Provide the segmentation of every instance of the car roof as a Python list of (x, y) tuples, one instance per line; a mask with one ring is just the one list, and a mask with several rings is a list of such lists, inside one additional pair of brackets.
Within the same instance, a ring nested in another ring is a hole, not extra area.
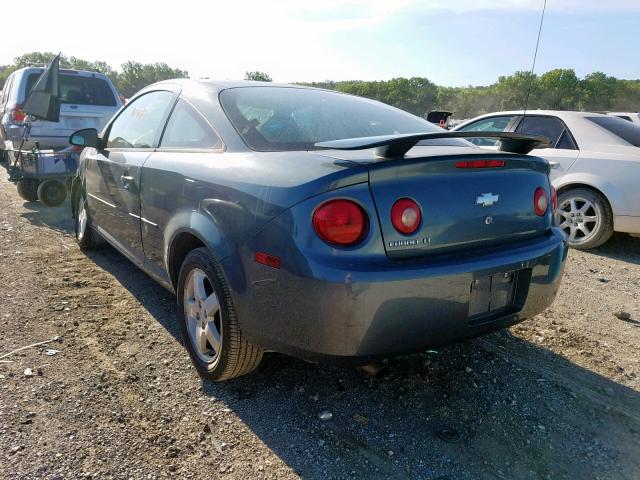
[[(72, 71), (74, 75), (87, 76), (99, 76), (103, 78), (107, 78), (107, 76), (101, 72), (81, 70), (68, 68), (60, 68), (59, 70), (61, 75), (72, 73)], [(20, 69), (16, 70), (16, 73), (22, 73), (26, 74), (33, 73), (41, 73), (45, 71), (47, 67), (45, 66), (31, 66), (27, 67), (24, 67)]]
[(286, 88), (309, 89), (330, 91), (336, 93), (343, 93), (332, 90), (318, 89), (318, 88), (292, 84), (245, 80), (214, 80), (205, 78), (199, 79), (180, 78), (161, 81), (145, 87), (145, 89), (162, 85), (178, 85), (187, 91), (189, 88), (200, 89), (205, 88), (213, 93), (217, 93), (223, 90), (234, 88), (253, 87), (277, 87)]
[(605, 116), (607, 115), (595, 112), (583, 111), (550, 110), (543, 110), (538, 109), (534, 110), (517, 110), (493, 112), (478, 116), (473, 118), (473, 120), (488, 117), (506, 115), (525, 115), (543, 115), (556, 116), (560, 118), (578, 118), (582, 117)]

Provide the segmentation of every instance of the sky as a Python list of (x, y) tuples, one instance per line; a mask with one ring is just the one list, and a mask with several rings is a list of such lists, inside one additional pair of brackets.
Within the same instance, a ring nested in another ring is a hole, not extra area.
[[(258, 70), (266, 72), (277, 82), (299, 82), (333, 80), (386, 80), (396, 77), (424, 76), (437, 84), (448, 86), (485, 85), (495, 82), (499, 76), (531, 68), (543, 0), (256, 0), (182, 0), (178, 2), (151, 2), (108, 0), (100, 3), (83, 0), (31, 0), (23, 21), (3, 21), (0, 64), (8, 64), (18, 55), (32, 51), (54, 51), (88, 60), (102, 60), (117, 68), (125, 61), (160, 62), (188, 71), (192, 78), (239, 79), (248, 71)], [(556, 68), (573, 68), (580, 77), (594, 71), (601, 71), (619, 78), (640, 79), (640, 0), (548, 0), (536, 68), (537, 74)]]

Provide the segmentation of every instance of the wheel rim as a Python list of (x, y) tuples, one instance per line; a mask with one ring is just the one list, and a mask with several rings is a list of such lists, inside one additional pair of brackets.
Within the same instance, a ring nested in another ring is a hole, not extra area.
[(78, 212), (77, 217), (77, 236), (79, 240), (82, 240), (85, 234), (86, 227), (87, 223), (87, 214), (85, 206), (85, 203), (81, 198)]
[(557, 223), (561, 229), (563, 229), (568, 236), (569, 243), (574, 244), (582, 244), (592, 239), (596, 234), (600, 228), (602, 215), (598, 206), (589, 200), (583, 197), (569, 197), (562, 201), (557, 212)]
[(222, 317), (218, 297), (209, 278), (202, 270), (195, 268), (189, 272), (184, 291), (184, 311), (190, 343), (200, 360), (208, 364), (214, 364), (219, 360), (222, 343)]

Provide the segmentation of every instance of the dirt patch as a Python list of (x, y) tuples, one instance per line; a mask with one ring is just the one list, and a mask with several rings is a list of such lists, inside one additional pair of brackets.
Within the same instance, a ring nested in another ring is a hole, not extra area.
[[(175, 298), (109, 247), (86, 255), (74, 245), (68, 203), (54, 210), (20, 200), (3, 172), (0, 188), (0, 355), (36, 341), (58, 339), (7, 357), (12, 363), (0, 363), (0, 478), (279, 478), (572, 479), (640, 479), (640, 260), (640, 240), (618, 235), (605, 247), (592, 253), (571, 251), (559, 298), (546, 313), (506, 331), (432, 352), (392, 359), (379, 378), (367, 378), (354, 370), (307, 363), (276, 354), (268, 355), (256, 374), (220, 385), (202, 381), (190, 364), (175, 321)], [(630, 314), (625, 321), (612, 314), (621, 310)], [(320, 420), (320, 412), (331, 412), (330, 420)]]

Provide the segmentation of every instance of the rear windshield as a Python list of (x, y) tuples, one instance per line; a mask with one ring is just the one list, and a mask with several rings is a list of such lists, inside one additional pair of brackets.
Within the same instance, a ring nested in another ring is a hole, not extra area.
[(350, 138), (409, 133), (443, 132), (440, 128), (420, 118), (403, 111), (378, 102), (348, 95), (318, 90), (281, 87), (246, 87), (228, 89), (221, 92), (220, 101), (232, 124), (250, 148), (259, 151), (283, 151), (315, 149), (314, 144), (318, 142)]
[(624, 120), (620, 118), (611, 116), (607, 117), (588, 117), (588, 120), (598, 125), (623, 140), (636, 147), (640, 147), (640, 126), (634, 124), (629, 121)]
[[(66, 104), (108, 106), (116, 106), (116, 100), (108, 82), (102, 78), (81, 76), (68, 74), (60, 74), (59, 81), (60, 97), (61, 103)], [(27, 78), (25, 98), (27, 97), (40, 75), (39, 73), (32, 73)]]

